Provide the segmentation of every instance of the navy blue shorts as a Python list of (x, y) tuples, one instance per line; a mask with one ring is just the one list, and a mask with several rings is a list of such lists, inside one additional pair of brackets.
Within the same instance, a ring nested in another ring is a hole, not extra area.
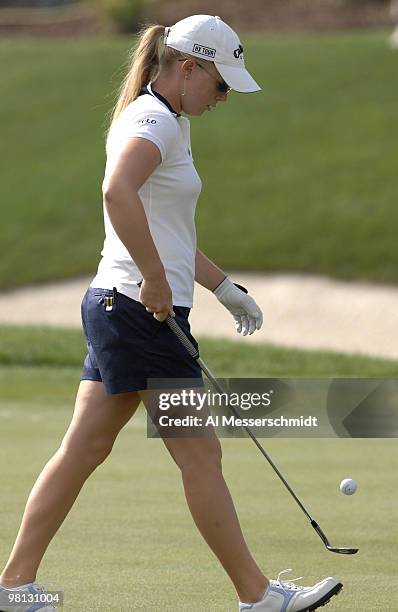
[[(157, 321), (145, 308), (141, 303), (121, 293), (106, 289), (88, 288), (81, 305), (82, 323), (87, 345), (88, 353), (85, 359), (81, 379), (103, 382), (108, 394), (146, 390), (148, 386), (147, 379), (198, 379), (198, 386), (204, 385), (198, 362), (188, 354), (185, 348), (165, 323)], [(197, 349), (198, 344), (191, 334), (188, 320), (189, 308), (174, 305), (175, 320)], [(107, 311), (105, 307), (105, 297), (114, 295), (116, 299), (112, 310)]]

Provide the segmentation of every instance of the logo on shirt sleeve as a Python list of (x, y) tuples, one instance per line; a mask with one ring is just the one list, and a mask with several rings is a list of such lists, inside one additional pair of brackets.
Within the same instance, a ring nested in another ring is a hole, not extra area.
[(139, 121), (138, 124), (152, 124), (152, 125), (157, 123), (157, 121), (155, 119), (151, 118), (146, 118)]

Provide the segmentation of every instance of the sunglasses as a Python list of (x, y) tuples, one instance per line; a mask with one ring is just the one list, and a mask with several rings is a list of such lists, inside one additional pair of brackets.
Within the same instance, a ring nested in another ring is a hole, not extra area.
[(201, 64), (200, 63), (196, 61), (195, 63), (201, 68), (204, 70), (217, 81), (217, 90), (221, 93), (225, 94), (230, 92), (232, 88), (222, 79), (221, 81), (214, 75)]
[[(217, 77), (208, 70), (201, 64), (199, 62), (195, 61), (196, 65), (198, 66), (206, 72), (214, 79), (216, 80), (217, 84), (217, 91), (222, 94), (227, 94), (233, 89), (223, 80), (220, 81)], [(180, 61), (187, 61), (185, 60), (189, 58), (184, 58), (177, 60)]]

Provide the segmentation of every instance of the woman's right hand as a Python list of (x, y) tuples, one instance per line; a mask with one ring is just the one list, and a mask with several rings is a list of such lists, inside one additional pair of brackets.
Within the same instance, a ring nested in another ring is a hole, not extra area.
[(161, 322), (165, 320), (169, 314), (174, 317), (175, 315), (172, 303), (172, 292), (166, 278), (164, 278), (143, 280), (140, 286), (139, 300), (146, 308), (147, 312), (152, 313), (154, 317)]

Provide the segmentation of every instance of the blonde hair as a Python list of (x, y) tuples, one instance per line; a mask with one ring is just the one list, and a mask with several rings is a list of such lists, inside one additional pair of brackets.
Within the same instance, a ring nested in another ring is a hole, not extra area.
[(180, 52), (170, 47), (164, 47), (162, 44), (165, 31), (165, 26), (153, 24), (143, 28), (140, 32), (136, 45), (131, 50), (129, 54), (127, 75), (124, 78), (118, 91), (117, 100), (110, 116), (110, 127), (127, 105), (138, 97), (142, 87), (155, 80), (159, 74), (161, 68), (170, 66), (174, 61), (182, 56)]

